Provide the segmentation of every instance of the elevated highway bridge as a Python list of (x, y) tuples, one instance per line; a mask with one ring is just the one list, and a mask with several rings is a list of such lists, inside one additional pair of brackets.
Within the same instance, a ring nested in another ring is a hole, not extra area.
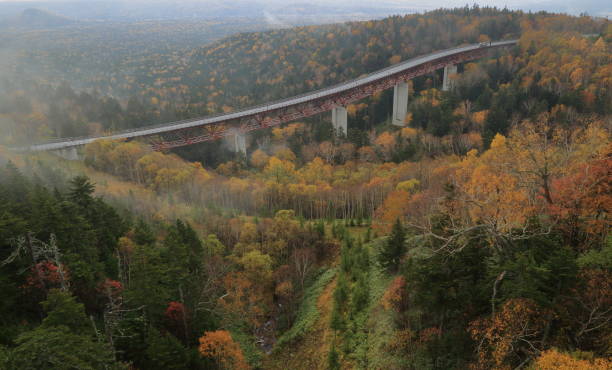
[(347, 130), (347, 105), (394, 86), (394, 93), (392, 123), (403, 127), (408, 105), (408, 80), (444, 68), (443, 90), (448, 90), (453, 86), (450, 76), (457, 73), (457, 64), (485, 57), (492, 50), (516, 45), (517, 39), (468, 45), (440, 51), (413, 58), (367, 75), (319, 90), (222, 114), (173, 122), (124, 131), (109, 135), (61, 139), (17, 149), (23, 151), (53, 151), (69, 159), (78, 159), (77, 148), (98, 140), (133, 139), (147, 137), (153, 150), (163, 150), (234, 136), (235, 151), (246, 152), (245, 134), (249, 131), (271, 127), (332, 110), (332, 122), (337, 134), (345, 134)]

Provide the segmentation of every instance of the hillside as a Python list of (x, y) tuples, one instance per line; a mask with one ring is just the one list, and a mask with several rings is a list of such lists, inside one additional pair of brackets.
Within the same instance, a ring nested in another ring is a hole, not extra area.
[(545, 14), (528, 23), (528, 14), (486, 8), (462, 8), (386, 18), (382, 20), (363, 22), (353, 22), (337, 25), (296, 28), (257, 33), (244, 33), (223, 40), (186, 55), (178, 66), (156, 71), (147, 76), (137, 75), (135, 83), (140, 92), (153, 85), (144, 96), (158, 98), (161, 105), (168, 97), (177, 102), (175, 89), (196, 101), (201, 100), (211, 112), (218, 112), (229, 108), (233, 109), (321, 88), (380, 69), (403, 60), (433, 51), (486, 40), (498, 40), (516, 38), (528, 29), (536, 30), (553, 28), (559, 31), (574, 31), (599, 34), (605, 27), (606, 22)]

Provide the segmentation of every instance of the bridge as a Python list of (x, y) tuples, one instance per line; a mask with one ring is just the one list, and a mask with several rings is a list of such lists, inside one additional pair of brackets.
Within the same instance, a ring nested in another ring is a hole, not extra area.
[(98, 140), (112, 140), (150, 137), (151, 148), (158, 151), (234, 136), (234, 151), (246, 153), (246, 133), (254, 130), (267, 128), (325, 112), (331, 111), (333, 127), (339, 136), (347, 133), (347, 105), (392, 87), (394, 88), (392, 124), (404, 127), (408, 104), (408, 80), (444, 68), (442, 89), (448, 92), (452, 87), (453, 81), (451, 76), (457, 73), (457, 64), (485, 57), (491, 50), (516, 45), (517, 39), (468, 45), (436, 52), (404, 61), (365, 76), (315, 91), (284, 99), (213, 116), (185, 120), (123, 131), (112, 135), (59, 139), (55, 141), (19, 148), (20, 151), (53, 151), (67, 159), (78, 159), (77, 148)]

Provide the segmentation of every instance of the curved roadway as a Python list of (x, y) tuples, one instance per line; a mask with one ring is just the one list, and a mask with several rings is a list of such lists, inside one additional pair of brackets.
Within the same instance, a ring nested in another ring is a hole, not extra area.
[(41, 151), (63, 149), (87, 144), (100, 139), (122, 139), (156, 135), (172, 131), (196, 127), (240, 118), (281, 108), (285, 108), (349, 90), (367, 84), (413, 67), (442, 58), (476, 49), (484, 48), (489, 49), (516, 44), (518, 40), (497, 41), (489, 44), (474, 44), (445, 50), (414, 58), (405, 61), (356, 79), (345, 82), (326, 88), (292, 97), (239, 110), (229, 113), (168, 123), (125, 131), (111, 135), (90, 137), (57, 139), (57, 141), (20, 148), (20, 150)]

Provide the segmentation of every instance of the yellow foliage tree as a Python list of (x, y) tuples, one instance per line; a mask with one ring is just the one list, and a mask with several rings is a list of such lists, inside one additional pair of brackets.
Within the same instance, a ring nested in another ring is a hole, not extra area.
[(269, 158), (269, 156), (262, 150), (261, 149), (257, 149), (252, 153), (251, 158), (251, 164), (256, 167), (261, 169), (261, 168), (265, 167), (268, 162)]

